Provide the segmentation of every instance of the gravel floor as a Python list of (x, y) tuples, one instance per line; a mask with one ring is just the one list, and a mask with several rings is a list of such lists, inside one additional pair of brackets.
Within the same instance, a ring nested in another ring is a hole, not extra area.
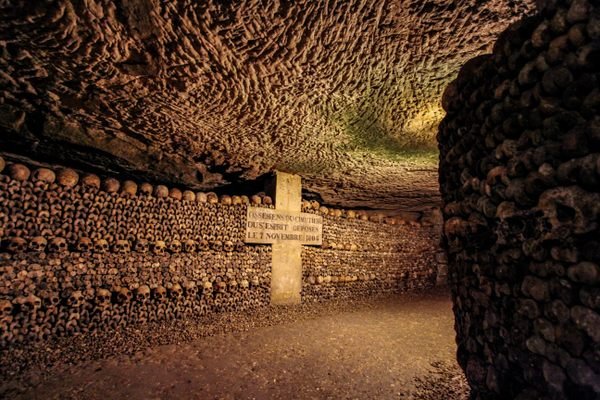
[(441, 289), (427, 292), (359, 301), (330, 302), (325, 304), (307, 304), (297, 307), (266, 308), (249, 315), (223, 314), (209, 318), (72, 338), (36, 348), (14, 348), (0, 354), (0, 398), (86, 399), (386, 399), (468, 399), (468, 387), (455, 359), (454, 329), (449, 295)]

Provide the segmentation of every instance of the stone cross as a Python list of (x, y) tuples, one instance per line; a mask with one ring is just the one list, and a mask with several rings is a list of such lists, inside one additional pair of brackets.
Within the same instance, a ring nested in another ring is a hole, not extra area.
[(275, 176), (267, 186), (267, 190), (274, 199), (275, 209), (252, 207), (248, 208), (245, 243), (272, 244), (271, 303), (278, 305), (297, 304), (301, 302), (302, 277), (302, 262), (301, 257), (302, 245), (320, 245), (322, 241), (322, 217), (314, 214), (301, 213), (301, 178), (296, 175), (276, 171)]

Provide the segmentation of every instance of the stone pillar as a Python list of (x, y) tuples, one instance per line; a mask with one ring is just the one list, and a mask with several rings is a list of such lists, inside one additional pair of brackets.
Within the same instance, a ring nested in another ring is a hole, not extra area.
[[(300, 304), (301, 300), (302, 278), (302, 265), (301, 256), (302, 244), (298, 242), (273, 243), (272, 250), (271, 302), (276, 305)], [(274, 199), (275, 209), (283, 211), (301, 212), (301, 180), (300, 176), (290, 174), (277, 171), (271, 181), (267, 186), (267, 190)]]

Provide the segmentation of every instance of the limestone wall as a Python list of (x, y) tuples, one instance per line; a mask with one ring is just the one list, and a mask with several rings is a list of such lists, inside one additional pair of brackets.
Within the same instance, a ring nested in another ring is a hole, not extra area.
[[(192, 317), (220, 311), (245, 311), (269, 304), (271, 279), (271, 247), (267, 245), (248, 245), (243, 242), (247, 207), (274, 207), (269, 196), (232, 196), (188, 191), (99, 177), (66, 169), (29, 168), (19, 163), (5, 164), (0, 157), (0, 239), (0, 347), (103, 329), (115, 329), (125, 325)], [(363, 215), (333, 210), (305, 202), (313, 212), (325, 215), (323, 248), (305, 247), (305, 300), (381, 293), (428, 285), (434, 280), (435, 270), (430, 263), (434, 249), (424, 243), (428, 238), (417, 225), (394, 226), (392, 220), (371, 222)]]
[(597, 399), (600, 394), (600, 229), (600, 9), (597, 2), (584, 0), (539, 1), (540, 13), (513, 26), (499, 38), (492, 55), (477, 58), (465, 65), (455, 82), (447, 89), (443, 102), (448, 113), (440, 127), (440, 181), (444, 202), (445, 238), (449, 259), (449, 281), (453, 294), (456, 322), (459, 362), (465, 371), (476, 399)]

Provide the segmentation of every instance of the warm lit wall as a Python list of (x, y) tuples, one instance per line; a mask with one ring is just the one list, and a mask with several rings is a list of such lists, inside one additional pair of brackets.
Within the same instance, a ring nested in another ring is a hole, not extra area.
[(320, 248), (305, 247), (303, 251), (303, 299), (313, 301), (339, 297), (359, 297), (381, 293), (396, 293), (412, 289), (429, 287), (435, 284), (438, 271), (438, 264), (435, 260), (439, 245), (439, 235), (435, 226), (407, 225), (392, 225), (373, 222), (327, 216), (324, 220), (324, 246)]
[[(0, 214), (2, 247), (0, 254), (0, 345), (3, 346), (96, 330), (177, 318), (188, 318), (220, 311), (245, 311), (267, 305), (270, 299), (271, 269), (271, 245), (244, 245), (246, 207), (272, 207), (269, 197), (222, 196), (200, 193), (107, 178), (101, 180), (96, 176), (63, 169), (29, 168), (21, 164), (11, 162), (5, 169), (0, 157)], [(435, 280), (436, 267), (429, 264), (438, 241), (431, 246), (426, 243), (429, 236), (419, 233), (430, 230), (416, 224), (399, 226), (348, 218), (348, 214), (335, 209), (336, 216), (324, 216), (325, 249), (305, 247), (304, 254), (318, 254), (305, 261), (305, 274), (314, 272), (315, 283), (305, 280), (305, 299), (309, 300), (382, 293), (429, 285)], [(332, 244), (333, 240), (348, 246), (346, 250)], [(319, 273), (327, 282), (315, 282)]]

